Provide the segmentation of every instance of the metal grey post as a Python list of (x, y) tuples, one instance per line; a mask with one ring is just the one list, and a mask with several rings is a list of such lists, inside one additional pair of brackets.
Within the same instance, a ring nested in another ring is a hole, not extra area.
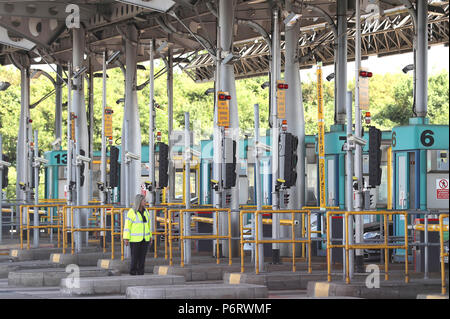
[[(298, 137), (298, 143), (297, 152), (298, 160), (296, 169), (298, 173), (295, 187), (291, 187), (288, 191), (290, 193), (288, 209), (297, 209), (305, 206), (305, 132), (304, 115), (302, 99), (302, 90), (300, 78), (300, 72), (298, 54), (298, 45), (300, 29), (299, 23), (297, 22), (290, 26), (286, 25), (285, 30), (286, 47), (285, 62), (285, 80), (289, 87), (286, 93), (286, 117), (288, 126), (287, 131)], [(291, 253), (290, 244), (280, 244), (280, 255), (285, 256)], [(290, 227), (282, 227), (280, 230), (280, 236), (283, 238), (291, 235), (291, 231)], [(292, 1), (286, 1), (286, 9), (290, 12)], [(290, 214), (282, 214), (283, 218), (290, 218)], [(304, 225), (299, 225), (295, 227), (300, 229), (299, 226), (304, 227)], [(298, 243), (296, 247), (300, 246)]]
[(136, 155), (139, 160), (134, 160), (128, 164), (129, 168), (124, 170), (124, 175), (128, 175), (127, 170), (129, 170), (129, 174), (128, 179), (130, 188), (121, 191), (121, 198), (132, 198), (140, 192), (141, 162), (141, 135), (138, 104), (137, 102), (136, 79), (136, 65), (137, 53), (138, 31), (134, 25), (127, 25), (126, 29), (125, 48), (126, 61), (125, 90), (125, 103), (122, 134), (122, 143), (125, 143), (127, 151)]
[[(217, 22), (217, 46), (216, 63), (215, 86), (215, 92), (214, 119), (213, 142), (213, 176), (214, 180), (218, 181), (218, 189), (213, 191), (213, 203), (215, 208), (222, 208), (222, 182), (221, 184), (222, 176), (222, 156), (223, 152), (222, 141), (223, 139), (222, 128), (218, 126), (218, 93), (221, 89), (220, 72), (221, 72), (220, 68), (221, 54), (222, 51), (220, 47), (220, 25), (218, 20)], [(216, 236), (217, 223), (219, 222), (219, 213), (214, 212), (213, 219), (214, 217), (213, 232)], [(213, 250), (216, 254), (220, 256), (220, 251), (218, 252), (215, 251), (217, 246), (217, 240), (214, 244)]]
[[(256, 187), (256, 198), (257, 210), (262, 210), (262, 195), (260, 170), (259, 149), (259, 143), (260, 139), (259, 130), (259, 105), (254, 103), (254, 114), (255, 136), (255, 143), (254, 147), (255, 151), (255, 165)], [(255, 223), (257, 223), (259, 231), (258, 240), (263, 240), (263, 232), (262, 215), (259, 215), (257, 220), (255, 220), (255, 216), (253, 216), (252, 229), (252, 237), (255, 238)], [(259, 245), (258, 250), (258, 254), (259, 256), (258, 261), (259, 267), (258, 271), (263, 273), (264, 267), (264, 252), (263, 245)], [(253, 245), (256, 250), (255, 243), (254, 245)], [(255, 271), (256, 269), (256, 262), (255, 264)]]
[[(356, 11), (355, 15), (356, 23), (355, 48), (355, 135), (357, 138), (361, 138), (361, 131), (362, 127), (361, 118), (361, 113), (359, 101), (359, 72), (361, 65), (361, 32), (360, 9), (360, 0), (356, 0)], [(355, 193), (355, 211), (361, 211), (363, 206), (362, 199), (363, 178), (362, 163), (362, 147), (358, 142), (356, 145), (354, 161), (354, 172), (357, 179), (357, 189)], [(355, 217), (355, 229), (356, 233), (355, 240), (357, 244), (362, 242), (363, 229), (362, 216), (360, 215)], [(363, 272), (363, 251), (357, 248), (356, 253), (356, 263), (358, 272)], [(354, 271), (352, 262), (350, 265), (350, 272)]]
[(347, 10), (347, 0), (337, 0), (337, 7), (338, 23), (337, 27), (338, 31), (338, 39), (337, 43), (338, 47), (337, 55), (336, 78), (336, 84), (337, 88), (336, 97), (337, 102), (336, 107), (336, 114), (335, 116), (336, 124), (343, 124), (345, 121), (345, 111), (346, 103), (345, 103), (347, 88), (347, 18), (346, 14)]
[[(173, 57), (172, 50), (169, 46), (167, 61), (168, 59), (167, 70), (167, 85), (168, 107), (168, 138), (169, 154), (171, 154), (173, 141), (172, 143), (171, 137), (173, 129)], [(175, 169), (173, 160), (170, 158), (168, 170), (168, 196), (165, 197), (168, 202), (173, 202), (175, 198)], [(172, 36), (169, 35), (169, 42)]]
[[(272, 138), (272, 194), (272, 210), (279, 210), (279, 192), (276, 190), (277, 180), (279, 176), (279, 153), (278, 149), (279, 129), (279, 125), (277, 115), (277, 97), (276, 93), (277, 87), (277, 81), (279, 78), (280, 68), (278, 55), (280, 54), (279, 47), (280, 38), (279, 23), (278, 17), (279, 13), (278, 8), (273, 9), (273, 24), (272, 47), (272, 58), (271, 81), (271, 96)], [(272, 219), (272, 239), (279, 239), (279, 214), (273, 214)], [(275, 243), (271, 245), (273, 251), (279, 250), (279, 244)], [(276, 253), (273, 252), (274, 257)]]
[[(345, 192), (346, 196), (346, 205), (347, 211), (353, 211), (353, 151), (352, 153), (353, 147), (350, 146), (349, 140), (353, 133), (352, 116), (352, 92), (348, 90), (347, 94), (346, 105), (346, 112), (347, 124), (346, 128), (347, 138), (346, 148), (347, 146), (346, 155), (346, 188)], [(353, 250), (350, 250), (349, 263), (352, 264), (353, 260)], [(353, 223), (351, 218), (349, 218), (349, 229), (353, 229)], [(352, 244), (352, 236), (349, 236), (349, 243)], [(347, 261), (344, 257), (344, 263)], [(343, 223), (343, 224), (345, 228), (345, 224)]]
[[(233, 54), (234, 13), (235, 5), (235, 1), (219, 0), (220, 47), (222, 52), (222, 58), (220, 62), (220, 89), (229, 92), (231, 99), (229, 103), (230, 125), (229, 131), (231, 139), (236, 142), (236, 149), (239, 150), (239, 123), (237, 98), (235, 83), (234, 66), (232, 62), (228, 57)], [(231, 233), (232, 237), (238, 237), (239, 231), (239, 172), (240, 164), (238, 152), (236, 152), (237, 174), (236, 185), (231, 188)], [(224, 227), (229, 223), (226, 214), (219, 214), (223, 231), (227, 231)], [(239, 251), (239, 246), (237, 241), (232, 241), (231, 255), (237, 255)], [(228, 241), (223, 241), (223, 252), (224, 256), (228, 256), (229, 252), (228, 247)]]
[[(38, 205), (39, 201), (39, 164), (40, 163), (36, 162), (36, 158), (39, 157), (38, 145), (38, 132), (36, 129), (34, 132), (34, 157), (35, 161), (33, 161), (34, 173), (34, 180), (35, 184), (34, 186), (35, 190), (34, 203), (36, 205)], [(33, 247), (38, 249), (39, 245), (39, 229), (34, 227), (33, 232)], [(34, 207), (33, 222), (33, 226), (39, 226), (39, 211), (38, 207)]]
[[(88, 156), (88, 139), (87, 120), (84, 93), (84, 79), (82, 73), (73, 78), (75, 88), (73, 91), (73, 110), (76, 116), (75, 124), (76, 148), (75, 158), (76, 162), (76, 169), (77, 205), (88, 205), (90, 172), (86, 163), (83, 169), (79, 155)], [(75, 72), (79, 73), (83, 67), (87, 67), (84, 64), (85, 40), (85, 32), (83, 26), (77, 29), (73, 29), (73, 67)], [(88, 211), (84, 210), (80, 210), (75, 216), (75, 227), (83, 227), (88, 225)], [(75, 238), (76, 251), (80, 253), (82, 244), (82, 236), (81, 232), (77, 232)], [(84, 176), (84, 181), (81, 186), (81, 177)]]
[[(150, 40), (149, 55), (150, 70), (149, 81), (149, 180), (151, 184), (150, 199), (149, 203), (152, 208), (155, 204), (155, 164), (154, 141), (154, 127), (155, 129), (154, 120), (154, 65), (154, 43), (153, 39)], [(154, 212), (153, 210), (152, 216)]]
[(60, 147), (62, 139), (62, 88), (63, 82), (61, 78), (62, 78), (62, 67), (59, 65), (57, 65), (57, 72), (55, 90), (55, 140), (60, 140), (58, 149), (62, 148)]
[[(19, 125), (16, 157), (17, 161), (16, 170), (17, 168), (16, 193), (16, 197), (19, 202), (23, 203), (26, 201), (27, 191), (29, 188), (29, 168), (28, 164), (29, 134), (29, 119), (30, 115), (29, 106), (30, 102), (29, 98), (30, 94), (30, 80), (29, 63), (24, 66), (20, 65), (21, 77), (21, 109)], [(22, 190), (19, 183), (23, 183), (25, 186), (25, 190)], [(26, 216), (23, 216), (22, 222), (26, 224)]]
[[(190, 200), (191, 200), (190, 191), (190, 167), (191, 153), (190, 130), (190, 126), (189, 113), (185, 112), (184, 116), (185, 120), (185, 205), (186, 209), (190, 209), (191, 205)], [(189, 239), (184, 241), (184, 264), (190, 264), (191, 260), (191, 240)], [(184, 217), (184, 236), (190, 236), (191, 232), (190, 230), (191, 218), (190, 219), (191, 213), (189, 212), (185, 212), (183, 217)]]
[(103, 184), (104, 190), (100, 190), (100, 196), (102, 206), (106, 203), (106, 171), (107, 167), (106, 150), (105, 122), (105, 112), (107, 104), (106, 84), (106, 68), (107, 52), (106, 49), (103, 53), (102, 69), (103, 73), (102, 82), (102, 122), (101, 145), (101, 164), (100, 168), (101, 178), (101, 183)]
[(427, 113), (427, 107), (428, 97), (427, 88), (428, 84), (427, 79), (428, 47), (428, 36), (427, 32), (428, 28), (427, 20), (428, 8), (428, 1), (417, 1), (417, 38), (416, 61), (414, 62), (416, 65), (416, 99), (415, 97), (416, 105), (416, 113), (418, 117), (426, 117)]

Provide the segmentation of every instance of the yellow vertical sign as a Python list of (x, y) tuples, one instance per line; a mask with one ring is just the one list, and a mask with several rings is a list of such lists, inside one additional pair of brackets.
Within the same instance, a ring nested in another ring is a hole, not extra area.
[(74, 112), (72, 112), (70, 113), (71, 121), (71, 125), (70, 123), (71, 129), (71, 139), (74, 141), (76, 141), (75, 136), (75, 119), (76, 117)]
[[(365, 110), (368, 111), (369, 109), (369, 79), (370, 78), (366, 77), (359, 76), (359, 106), (361, 110)], [(360, 69), (360, 71), (365, 71), (364, 69)]]
[(324, 137), (325, 133), (324, 126), (324, 117), (323, 94), (322, 67), (321, 64), (317, 64), (317, 83), (318, 105), (318, 142), (319, 164), (319, 183), (320, 189), (320, 208), (326, 208), (326, 201), (325, 178), (325, 164)]
[(105, 137), (111, 137), (113, 136), (112, 117), (113, 111), (111, 107), (105, 107), (104, 121), (105, 129)]
[(228, 93), (229, 92), (225, 92), (219, 91), (218, 93), (218, 97), (217, 101), (218, 109), (217, 108), (218, 114), (218, 126), (227, 127), (229, 127), (230, 120), (229, 111), (229, 100), (227, 99)]
[(286, 96), (285, 89), (283, 88), (279, 88), (280, 84), (284, 85), (285, 82), (280, 80), (278, 81), (277, 82), (277, 118), (280, 119), (285, 119), (286, 115), (286, 103), (285, 94)]

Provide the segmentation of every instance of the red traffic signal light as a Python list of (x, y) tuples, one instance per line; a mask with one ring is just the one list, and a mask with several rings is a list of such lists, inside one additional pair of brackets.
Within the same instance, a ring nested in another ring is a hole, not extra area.
[(288, 84), (279, 83), (277, 86), (278, 89), (288, 89)]
[(364, 71), (360, 71), (359, 75), (362, 77), (370, 77), (368, 78), (372, 77), (373, 73), (372, 72)]
[(221, 94), (220, 93), (218, 97), (220, 101), (221, 100), (231, 100), (231, 96), (229, 95)]

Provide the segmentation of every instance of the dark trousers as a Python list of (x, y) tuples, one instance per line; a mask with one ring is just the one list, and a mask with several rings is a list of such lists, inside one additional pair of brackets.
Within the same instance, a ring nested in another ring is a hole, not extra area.
[(143, 240), (144, 241), (138, 242), (130, 242), (131, 258), (130, 276), (131, 275), (142, 275), (144, 274), (145, 264), (145, 259), (149, 244), (149, 242), (147, 242)]

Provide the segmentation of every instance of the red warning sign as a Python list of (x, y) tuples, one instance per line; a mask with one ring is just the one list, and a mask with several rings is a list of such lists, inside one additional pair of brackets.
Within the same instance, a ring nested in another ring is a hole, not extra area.
[(448, 200), (449, 198), (449, 180), (445, 178), (439, 178), (441, 179), (436, 179), (436, 198), (439, 199)]

